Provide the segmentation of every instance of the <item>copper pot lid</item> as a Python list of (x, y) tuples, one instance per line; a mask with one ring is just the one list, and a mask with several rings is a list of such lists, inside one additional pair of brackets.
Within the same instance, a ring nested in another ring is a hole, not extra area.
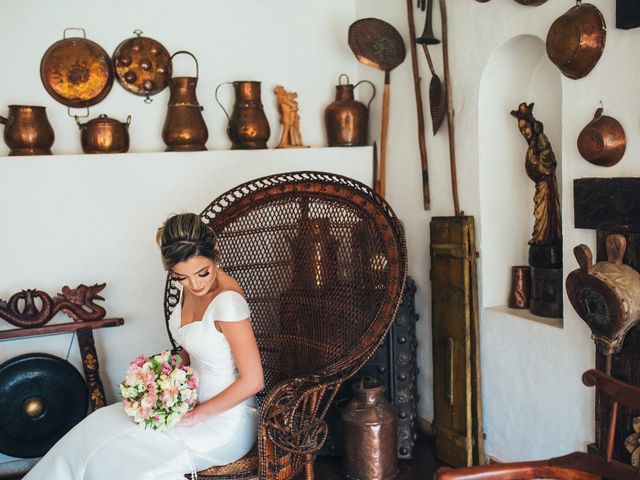
[[(46, 90), (55, 100), (69, 107), (77, 108), (93, 106), (103, 100), (109, 92), (113, 83), (113, 71), (110, 59), (105, 50), (93, 41), (86, 39), (85, 29), (79, 28), (66, 28), (63, 33), (63, 39), (50, 46), (43, 56), (40, 67), (40, 76)], [(67, 38), (66, 33), (70, 30), (82, 30), (83, 38), (75, 37)]]
[(75, 117), (77, 123), (80, 128), (91, 126), (106, 125), (126, 126), (128, 128), (130, 124), (131, 120), (131, 115), (128, 116), (126, 121), (122, 122), (116, 119), (109, 117), (105, 114), (100, 114), (99, 116), (85, 123), (81, 123), (78, 116)]
[(593, 4), (583, 3), (579, 0), (576, 5), (554, 21), (548, 32), (546, 40), (546, 50), (550, 59), (561, 71), (566, 76), (573, 79), (578, 79), (587, 75), (593, 68), (600, 58), (605, 45), (606, 35), (606, 25), (602, 14)]
[(164, 46), (154, 39), (140, 36), (144, 33), (140, 30), (134, 30), (135, 36), (120, 43), (113, 53), (113, 63), (116, 77), (121, 86), (135, 95), (144, 96), (150, 101), (149, 97), (158, 93), (166, 87), (172, 72), (172, 63), (170, 54)]

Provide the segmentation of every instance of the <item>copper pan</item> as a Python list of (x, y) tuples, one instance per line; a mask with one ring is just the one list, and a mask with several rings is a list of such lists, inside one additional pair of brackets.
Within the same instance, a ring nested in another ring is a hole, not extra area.
[(593, 4), (583, 3), (578, 0), (577, 5), (555, 20), (549, 29), (546, 41), (546, 50), (550, 59), (561, 71), (566, 76), (573, 79), (578, 79), (587, 75), (593, 68), (600, 58), (605, 45), (606, 33), (606, 25), (601, 12)]
[(593, 120), (585, 126), (579, 135), (577, 142), (578, 149), (582, 157), (591, 163), (601, 166), (612, 166), (619, 162), (625, 153), (626, 147), (626, 138), (624, 130), (621, 124), (615, 119), (609, 116), (602, 115), (603, 108), (598, 108), (595, 113)]

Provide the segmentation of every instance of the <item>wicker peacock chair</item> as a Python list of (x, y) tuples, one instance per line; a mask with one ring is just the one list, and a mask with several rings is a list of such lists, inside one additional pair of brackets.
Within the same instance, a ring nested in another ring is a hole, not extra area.
[[(402, 225), (385, 200), (365, 185), (340, 175), (316, 172), (294, 172), (265, 177), (243, 184), (218, 197), (200, 215), (217, 233), (222, 254), (222, 266), (243, 288), (252, 312), (251, 318), (261, 355), (265, 377), (265, 388), (258, 394), (259, 418), (257, 450), (237, 462), (197, 473), (199, 478), (284, 480), (292, 478), (304, 469), (307, 480), (312, 479), (314, 459), (328, 432), (323, 419), (339, 387), (362, 366), (380, 344), (394, 319), (405, 284), (407, 265), (405, 240)], [(168, 278), (165, 297), (166, 318), (179, 300), (178, 290)]]

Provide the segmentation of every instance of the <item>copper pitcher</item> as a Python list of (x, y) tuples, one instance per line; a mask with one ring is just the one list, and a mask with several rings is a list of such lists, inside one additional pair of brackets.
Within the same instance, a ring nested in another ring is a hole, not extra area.
[(10, 150), (9, 156), (34, 155), (52, 155), (51, 146), (53, 145), (55, 137), (53, 129), (48, 120), (46, 113), (46, 107), (40, 106), (9, 105), (9, 113), (7, 118), (0, 116), (0, 123), (5, 125), (4, 135), (4, 139)]
[[(270, 127), (261, 102), (261, 81), (235, 81), (233, 82), (224, 82), (218, 85), (215, 91), (215, 99), (224, 112), (228, 119), (227, 132), (232, 144), (232, 149), (267, 149), (266, 143), (270, 136)], [(227, 111), (219, 100), (218, 91), (222, 85), (233, 85), (235, 93), (235, 100), (232, 112), (230, 117)]]
[(384, 396), (384, 387), (378, 382), (372, 379), (366, 378), (355, 384), (353, 388), (354, 394), (352, 399), (342, 412), (342, 424), (344, 436), (344, 444), (348, 446), (345, 450), (343, 460), (343, 469), (347, 479), (387, 480), (395, 478), (398, 472), (398, 466), (396, 449), (397, 445), (397, 436), (396, 415), (393, 408)]
[[(354, 85), (349, 83), (349, 77), (345, 74), (341, 74), (338, 80), (335, 99), (325, 110), (325, 125), (329, 146), (362, 146), (367, 144), (369, 107), (376, 93), (375, 86), (367, 80), (360, 81)], [(362, 103), (354, 99), (354, 90), (363, 82), (369, 83), (373, 89), (373, 93), (366, 106)], [(347, 83), (342, 84), (344, 77)]]
[(199, 69), (196, 57), (188, 51), (178, 51), (172, 55), (171, 59), (179, 54), (188, 54), (194, 59), (196, 67), (196, 77), (173, 77), (169, 79), (170, 96), (167, 115), (163, 126), (162, 135), (163, 140), (167, 146), (166, 151), (198, 151), (207, 150), (205, 144), (208, 139), (208, 130), (201, 112), (204, 108), (199, 105), (196, 96), (196, 88), (199, 76)]
[(626, 150), (626, 137), (625, 132), (621, 124), (614, 118), (606, 115), (602, 115), (603, 108), (598, 108), (595, 113), (593, 120), (586, 125), (579, 135), (577, 142), (578, 149), (582, 157), (593, 164), (606, 167), (613, 166), (621, 160)]

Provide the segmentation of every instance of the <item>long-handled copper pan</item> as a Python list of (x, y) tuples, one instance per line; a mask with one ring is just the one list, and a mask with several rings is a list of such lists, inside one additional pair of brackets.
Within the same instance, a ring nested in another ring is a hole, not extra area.
[(388, 116), (390, 92), (390, 72), (404, 60), (406, 53), (404, 43), (400, 34), (393, 26), (379, 19), (373, 18), (365, 18), (355, 22), (349, 27), (348, 42), (350, 47), (359, 61), (365, 64), (384, 71), (385, 75), (385, 81), (383, 95), (382, 123), (380, 143), (380, 159), (377, 176), (375, 180), (375, 190), (383, 196), (385, 193), (386, 149), (388, 126)]

